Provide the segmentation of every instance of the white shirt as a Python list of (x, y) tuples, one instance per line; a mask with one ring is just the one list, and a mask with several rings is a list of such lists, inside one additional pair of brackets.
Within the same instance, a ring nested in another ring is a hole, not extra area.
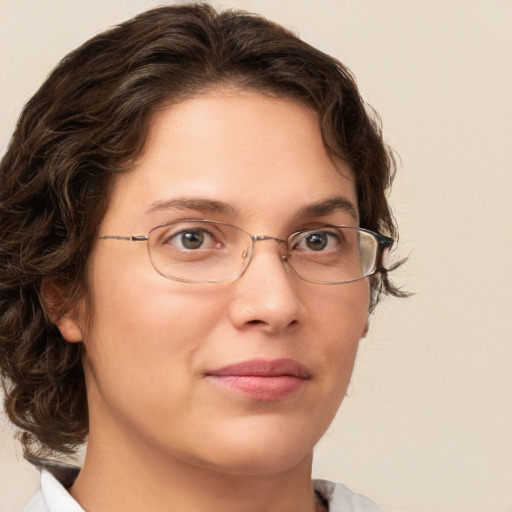
[[(47, 470), (43, 469), (41, 473), (41, 488), (31, 501), (24, 507), (23, 512), (85, 512), (83, 508), (76, 502), (61, 483)], [(313, 480), (314, 490), (325, 499), (329, 507), (329, 512), (385, 512), (366, 497), (351, 491), (344, 485), (340, 483), (335, 483), (323, 480)]]

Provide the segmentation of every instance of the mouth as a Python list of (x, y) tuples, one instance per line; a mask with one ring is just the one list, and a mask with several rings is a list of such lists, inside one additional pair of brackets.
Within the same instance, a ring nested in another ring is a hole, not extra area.
[(234, 364), (208, 371), (205, 376), (217, 385), (253, 400), (270, 402), (283, 400), (298, 395), (304, 388), (311, 377), (310, 371), (303, 365), (291, 359), (263, 360), (259, 359)]

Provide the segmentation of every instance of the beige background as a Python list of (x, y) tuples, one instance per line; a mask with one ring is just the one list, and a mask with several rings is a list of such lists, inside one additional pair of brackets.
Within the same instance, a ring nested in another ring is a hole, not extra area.
[[(512, 512), (512, 270), (512, 2), (508, 0), (316, 0), (233, 0), (217, 3), (257, 11), (297, 31), (303, 38), (342, 59), (356, 74), (364, 97), (382, 114), (387, 138), (397, 149), (403, 160), (392, 199), (401, 228), (401, 252), (411, 257), (399, 280), (417, 294), (408, 300), (387, 300), (374, 318), (370, 335), (363, 343), (351, 392), (334, 424), (316, 451), (315, 475), (340, 480), (361, 491), (389, 510), (419, 512)], [(146, 0), (0, 0), (0, 153), (4, 150), (20, 109), (60, 57), (98, 31), (161, 2)], [(0, 512), (17, 511), (37, 487), (37, 474), (24, 462), (12, 441), (12, 432), (2, 418), (0, 441)]]

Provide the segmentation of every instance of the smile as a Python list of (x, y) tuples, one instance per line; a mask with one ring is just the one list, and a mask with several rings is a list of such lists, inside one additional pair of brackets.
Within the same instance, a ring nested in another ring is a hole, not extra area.
[(238, 363), (206, 372), (206, 377), (216, 384), (220, 386), (241, 394), (250, 399), (262, 401), (278, 401), (295, 396), (304, 388), (311, 375), (306, 367), (291, 359), (280, 359), (276, 360), (255, 360)]

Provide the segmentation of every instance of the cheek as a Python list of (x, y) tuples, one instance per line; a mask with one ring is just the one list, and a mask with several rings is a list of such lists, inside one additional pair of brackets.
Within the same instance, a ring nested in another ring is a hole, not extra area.
[(343, 397), (351, 375), (360, 340), (365, 334), (367, 327), (369, 299), (369, 291), (367, 280), (348, 284), (339, 289), (328, 289), (325, 294), (324, 299), (311, 313), (315, 319), (315, 329), (318, 346), (318, 354), (322, 361), (324, 386), (330, 389), (335, 400), (339, 400)]
[[(216, 324), (225, 307), (219, 300), (212, 300), (211, 292), (197, 293), (197, 289), (186, 283), (176, 283), (164, 278), (155, 272), (152, 266), (146, 266), (122, 256), (115, 261), (97, 256), (94, 263), (91, 279), (92, 300), (94, 313), (91, 329), (86, 333), (85, 344), (88, 364), (96, 386), (104, 393), (116, 394), (118, 400), (141, 400), (157, 400), (157, 394), (170, 386), (179, 387), (184, 382), (196, 352)], [(151, 390), (155, 390), (155, 396), (151, 398)], [(138, 269), (126, 272), (122, 269)]]
[[(169, 341), (170, 336), (182, 335), (186, 336), (188, 332), (194, 329), (202, 330), (208, 323), (207, 318), (214, 315), (222, 308), (215, 308), (216, 302), (211, 300), (210, 293), (198, 293), (194, 285), (174, 281), (164, 278), (155, 271), (148, 257), (146, 247), (133, 245), (128, 252), (117, 252), (114, 257), (107, 258), (105, 254), (98, 252), (92, 263), (91, 280), (91, 289), (93, 293), (94, 324), (97, 331), (116, 338), (132, 338), (135, 333), (142, 334), (144, 343), (153, 343), (160, 339)], [(204, 317), (205, 323), (199, 322)]]
[(320, 339), (328, 340), (328, 344), (333, 344), (333, 349), (342, 351), (357, 343), (364, 335), (367, 329), (369, 305), (369, 287), (367, 279), (342, 285), (325, 286), (310, 308), (310, 314), (318, 330)]

